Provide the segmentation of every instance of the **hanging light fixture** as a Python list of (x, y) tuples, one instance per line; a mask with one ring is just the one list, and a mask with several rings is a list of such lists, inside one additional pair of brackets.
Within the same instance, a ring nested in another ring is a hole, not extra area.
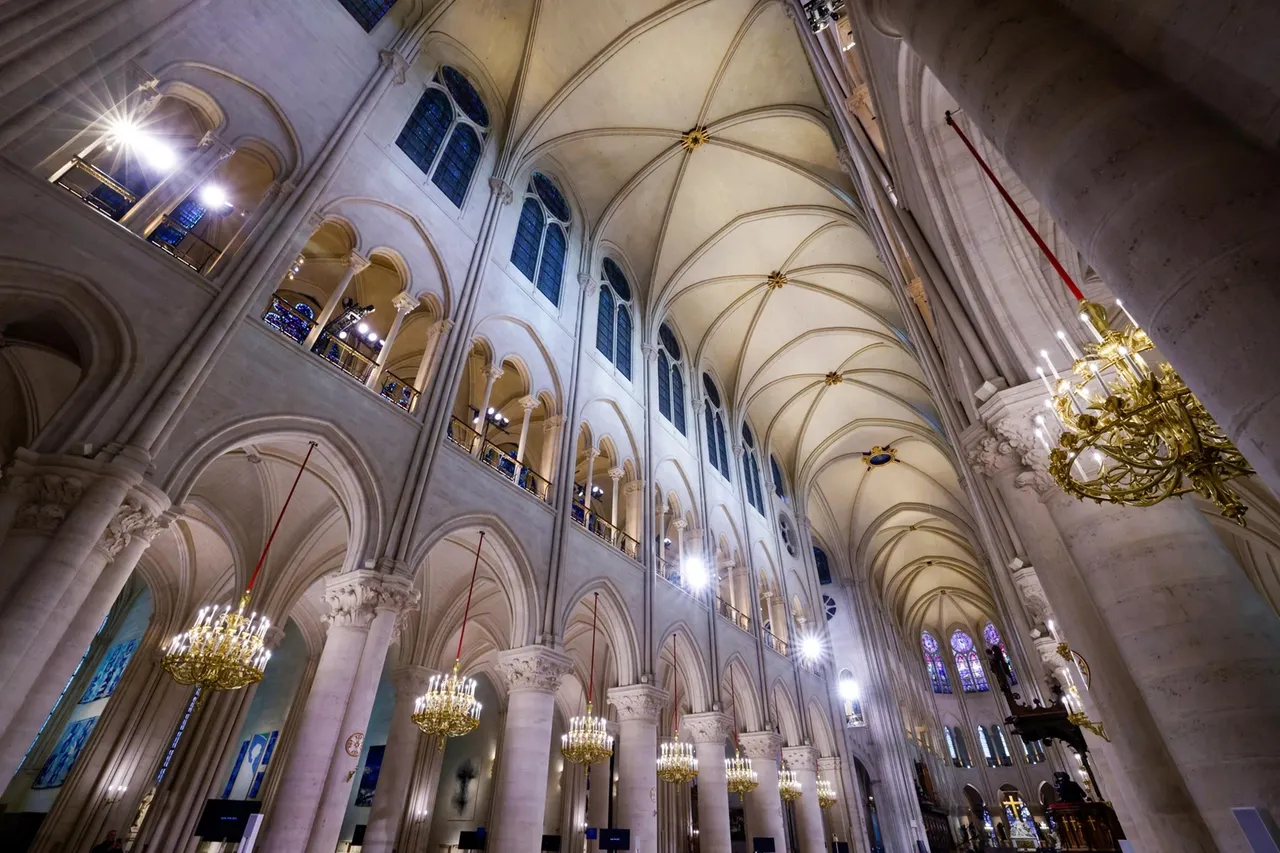
[(736, 692), (733, 687), (734, 679), (733, 673), (731, 669), (731, 694), (735, 695), (733, 714), (735, 757), (726, 759), (726, 767), (727, 785), (728, 791), (744, 795), (756, 789), (759, 785), (757, 774), (753, 769), (750, 760), (741, 756), (738, 726), (736, 715)]
[(460, 673), (461, 653), (471, 605), (485, 532), (480, 531), (453, 669), (449, 675), (433, 675), (429, 681), (427, 691), (416, 699), (412, 720), (425, 734), (439, 737), (442, 745), (446, 738), (463, 736), (474, 730), (479, 724), (482, 705), (475, 697), (476, 683), (474, 679), (462, 677)]
[(695, 779), (698, 773), (698, 764), (692, 744), (679, 741), (679, 712), (678, 697), (679, 677), (676, 640), (676, 635), (672, 635), (673, 673), (674, 688), (673, 695), (673, 738), (671, 742), (661, 744), (661, 751), (657, 763), (657, 775), (661, 780), (674, 784), (685, 784)]
[(1128, 321), (1122, 328), (1112, 328), (1105, 308), (1088, 300), (947, 111), (946, 119), (1080, 305), (1079, 317), (1093, 338), (1076, 351), (1062, 330), (1056, 336), (1072, 362), (1071, 372), (1064, 376), (1055, 369), (1046, 350), (1040, 351), (1054, 379), (1050, 381), (1043, 368), (1036, 368), (1049, 394), (1047, 405), (1053, 416), (1053, 425), (1038, 417), (1037, 436), (1049, 453), (1049, 473), (1063, 490), (1081, 499), (1137, 506), (1152, 506), (1168, 498), (1194, 493), (1214, 502), (1225, 516), (1243, 525), (1247, 507), (1226, 482), (1254, 471), (1169, 363), (1154, 369), (1141, 357), (1155, 345), (1120, 302), (1115, 302)]
[(598, 606), (598, 592), (593, 595), (593, 609), (590, 672), (585, 715), (574, 717), (569, 721), (569, 729), (562, 737), (562, 754), (567, 761), (577, 764), (589, 765), (603, 761), (612, 756), (614, 739), (607, 731), (607, 720), (593, 715), (594, 669)]
[(825, 809), (829, 808), (837, 803), (838, 799), (833, 786), (829, 780), (823, 779), (817, 780), (817, 795), (820, 808)]
[(317, 443), (312, 440), (248, 583), (234, 612), (228, 604), (219, 609), (216, 605), (203, 607), (188, 630), (173, 637), (164, 649), (160, 665), (178, 684), (201, 687), (199, 700), (202, 704), (209, 692), (236, 690), (261, 681), (271, 654), (265, 647), (265, 636), (271, 624), (268, 619), (248, 610), (253, 590), (273, 541)]
[(779, 772), (779, 794), (784, 801), (791, 802), (800, 798), (802, 791), (801, 785), (796, 772), (788, 768), (784, 761), (782, 768)]

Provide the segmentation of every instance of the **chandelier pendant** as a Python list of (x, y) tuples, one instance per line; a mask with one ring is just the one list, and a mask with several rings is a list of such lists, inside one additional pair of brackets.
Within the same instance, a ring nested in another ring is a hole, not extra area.
[(817, 795), (820, 808), (827, 809), (836, 804), (838, 799), (831, 781), (824, 779), (819, 779), (817, 783)]
[(729, 791), (740, 795), (744, 795), (756, 789), (759, 783), (757, 773), (753, 770), (750, 759), (743, 758), (739, 750), (735, 750), (735, 756), (725, 760), (726, 766), (727, 786)]
[(783, 769), (779, 771), (779, 793), (782, 799), (787, 802), (791, 802), (797, 800), (802, 795), (802, 789), (797, 775), (795, 771), (791, 770), (784, 764)]
[(448, 676), (434, 675), (429, 681), (427, 691), (416, 699), (412, 719), (423, 733), (443, 740), (468, 734), (479, 726), (482, 704), (475, 697), (476, 683), (474, 679), (462, 677), (460, 673), (460, 660), (455, 660), (452, 671)]
[(678, 732), (671, 742), (661, 744), (661, 753), (657, 763), (657, 776), (664, 781), (673, 784), (685, 784), (695, 779), (698, 774), (698, 764), (693, 745), (679, 741)]
[(613, 755), (614, 738), (607, 733), (607, 722), (604, 718), (592, 715), (592, 703), (588, 701), (585, 715), (573, 717), (569, 723), (569, 731), (562, 735), (561, 751), (565, 759), (574, 764), (590, 765), (606, 760)]

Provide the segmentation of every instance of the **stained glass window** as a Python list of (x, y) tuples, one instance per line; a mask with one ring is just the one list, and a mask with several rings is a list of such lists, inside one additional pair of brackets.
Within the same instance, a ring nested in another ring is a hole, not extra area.
[(785, 499), (785, 491), (781, 469), (777, 460), (776, 456), (770, 455), (771, 470), (775, 494), (780, 498)]
[(477, 91), (462, 73), (444, 65), (422, 95), (397, 139), (397, 145), (432, 181), (454, 205), (461, 207), (482, 155), (489, 124), (489, 116)]
[(430, 173), (454, 119), (454, 111), (444, 90), (430, 86), (422, 95), (398, 137), (396, 144), (424, 173)]
[(984, 639), (988, 647), (998, 647), (1008, 668), (1011, 685), (1017, 685), (1017, 679), (1012, 666), (1012, 662), (1005, 645), (998, 630), (990, 620), (985, 626), (983, 632)]
[(985, 760), (989, 767), (993, 767), (997, 766), (997, 761), (991, 743), (991, 737), (986, 727), (981, 726), (977, 727), (979, 743)]
[(543, 209), (534, 198), (527, 198), (524, 203), (512, 252), (512, 262), (531, 282), (535, 276), (544, 223)]
[(550, 179), (536, 172), (528, 185), (511, 257), (512, 263), (531, 281), (535, 282), (537, 290), (558, 307), (567, 250), (567, 228), (569, 220), (569, 208), (563, 196)]
[(835, 616), (838, 611), (838, 607), (836, 601), (829, 595), (823, 593), (822, 598), (825, 615), (828, 622)]
[(395, 4), (395, 0), (338, 0), (341, 4), (352, 16), (366, 32), (370, 32)]
[(454, 131), (431, 181), (457, 206), (461, 207), (483, 149), (483, 145), (479, 136), (469, 127), (459, 125)]
[(685, 434), (684, 383), (679, 364), (681, 357), (681, 350), (674, 334), (667, 324), (663, 323), (658, 329), (659, 349), (658, 371), (659, 412), (670, 421), (682, 435)]
[(813, 551), (816, 571), (820, 584), (826, 585), (832, 582), (828, 556), (822, 548), (814, 546)]
[(672, 420), (671, 397), (671, 367), (670, 362), (665, 351), (660, 348), (658, 356), (658, 386), (659, 408), (660, 414), (668, 420)]
[(605, 284), (599, 290), (596, 344), (598, 350), (612, 361), (614, 353), (614, 338), (616, 317), (614, 296), (612, 290)]
[(617, 342), (616, 365), (620, 373), (628, 379), (632, 378), (632, 320), (630, 310), (625, 306), (620, 306), (618, 311), (617, 326)]
[(930, 632), (924, 631), (921, 635), (921, 644), (933, 691), (938, 694), (951, 694), (952, 690), (942, 658), (938, 641)]
[(460, 72), (449, 66), (442, 66), (437, 78), (444, 83), (454, 101), (473, 122), (482, 127), (488, 128), (490, 121), (489, 114), (479, 94), (467, 78)]
[(547, 229), (536, 288), (554, 304), (558, 306), (567, 246), (567, 238), (563, 229), (557, 224), (552, 223)]
[(743, 465), (744, 471), (744, 479), (748, 503), (760, 513), (765, 515), (764, 501), (760, 481), (759, 466), (756, 458), (755, 439), (745, 420), (742, 425), (742, 437), (744, 445)]
[(944, 734), (949, 755), (954, 765), (957, 767), (962, 767), (960, 756), (957, 750), (953, 734), (951, 727), (944, 727)]
[(971, 637), (962, 630), (958, 629), (952, 634), (950, 642), (954, 655), (957, 672), (964, 692), (986, 692), (989, 688), (982, 664)]
[[(626, 378), (631, 379), (632, 316), (627, 305), (631, 296), (630, 288), (625, 276), (616, 263), (610, 259), (605, 259), (603, 263), (604, 282), (600, 289), (597, 325), (597, 349), (611, 361)], [(667, 378), (669, 395), (669, 376)]]
[(1002, 728), (998, 725), (994, 725), (989, 728), (994, 747), (999, 763), (1003, 766), (1012, 766), (1012, 759), (1005, 734)]
[(671, 369), (671, 384), (673, 423), (677, 430), (683, 435), (687, 435), (686, 424), (686, 412), (684, 404), (684, 382), (682, 373), (679, 365), (673, 365)]
[(706, 395), (705, 414), (707, 435), (708, 457), (712, 467), (717, 469), (727, 480), (731, 478), (725, 435), (724, 420), (721, 410), (721, 397), (710, 375), (704, 372), (702, 379)]

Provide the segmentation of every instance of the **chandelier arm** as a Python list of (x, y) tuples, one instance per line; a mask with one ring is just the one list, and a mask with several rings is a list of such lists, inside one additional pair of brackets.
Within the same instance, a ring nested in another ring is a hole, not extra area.
[(271, 545), (277, 533), (286, 511), (293, 497), (302, 475), (306, 468), (310, 457), (317, 445), (317, 441), (310, 441), (308, 450), (300, 467), (291, 488), (281, 509), (245, 590), (245, 596), (252, 592), (264, 563)]
[(947, 125), (953, 129), (990, 180), (1016, 217), (1049, 261), (1063, 282), (1077, 301), (1084, 302), (1085, 297), (1069, 274), (1052, 251), (1036, 231), (1005, 188), (954, 120), (949, 109), (945, 114)]
[(474, 564), (470, 582), (467, 600), (464, 610), (464, 617), (461, 628), (455, 659), (455, 665), (460, 661), (462, 647), (469, 616), (469, 611), (472, 599), (485, 532), (481, 530), (479, 536)]
[(593, 609), (592, 636), (589, 683), (587, 695), (587, 702), (589, 708), (591, 706), (594, 694), (594, 670), (596, 643), (596, 637), (598, 610), (598, 591), (593, 594)]

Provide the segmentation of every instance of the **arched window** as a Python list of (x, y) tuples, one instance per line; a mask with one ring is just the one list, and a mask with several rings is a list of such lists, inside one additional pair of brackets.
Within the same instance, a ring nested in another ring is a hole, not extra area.
[(708, 451), (708, 457), (712, 464), (729, 481), (731, 477), (725, 436), (724, 417), (721, 398), (709, 374), (704, 373), (702, 377), (706, 394), (706, 400), (704, 410)]
[(786, 496), (782, 472), (776, 456), (770, 455), (770, 461), (774, 492), (781, 499), (785, 500)]
[(371, 31), (374, 27), (387, 13), (394, 5), (396, 0), (338, 0), (341, 4), (352, 16), (366, 32)]
[(1010, 680), (1011, 685), (1017, 685), (1017, 681), (1009, 654), (998, 630), (990, 620), (985, 626), (983, 632), (984, 639), (988, 647), (998, 647), (1004, 660), (1009, 672)]
[(1045, 753), (1042, 745), (1040, 741), (1029, 741), (1023, 740), (1023, 749), (1029, 764), (1033, 764), (1043, 763), (1046, 759)]
[(813, 551), (817, 576), (821, 585), (827, 585), (832, 582), (832, 578), (829, 565), (828, 557), (823, 549), (815, 545)]
[(847, 727), (860, 727), (867, 726), (858, 686), (851, 671), (847, 669), (842, 669), (839, 674), (838, 683), (838, 692), (842, 701)]
[(551, 180), (540, 173), (534, 173), (527, 189), (510, 260), (546, 298), (558, 307), (567, 249), (567, 233), (570, 217), (569, 207), (563, 195)]
[(748, 503), (756, 509), (760, 514), (765, 515), (765, 510), (760, 479), (759, 467), (756, 455), (754, 438), (748, 424), (744, 421), (742, 427), (742, 436), (744, 444), (743, 465)]
[(986, 727), (978, 726), (977, 728), (979, 744), (988, 767), (996, 767), (998, 763), (991, 742), (991, 736)]
[(958, 629), (952, 634), (950, 642), (955, 658), (956, 669), (964, 692), (984, 692), (990, 690), (980, 658), (975, 650), (972, 638), (962, 630)]
[(674, 334), (665, 322), (659, 327), (658, 380), (659, 406), (660, 414), (673, 424), (682, 435), (686, 434), (686, 423), (684, 397), (684, 383), (681, 365), (681, 350)]
[(838, 607), (836, 601), (830, 596), (824, 593), (822, 599), (826, 620), (829, 621), (835, 616), (838, 611)]
[(921, 644), (933, 691), (939, 694), (950, 694), (952, 691), (941, 655), (938, 641), (930, 632), (924, 631), (921, 635)]
[(627, 279), (615, 262), (606, 258), (603, 262), (603, 273), (605, 281), (600, 288), (597, 327), (597, 349), (628, 379), (632, 377), (631, 368), (632, 320), (630, 307), (631, 293)]
[(954, 766), (969, 768), (973, 766), (968, 753), (966, 742), (961, 729), (957, 727), (944, 727), (944, 735), (947, 743), (948, 751)]
[(999, 763), (1003, 766), (1012, 766), (1013, 763), (1008, 744), (1004, 731), (999, 725), (994, 725), (988, 728), (994, 749)]
[(795, 556), (796, 552), (796, 535), (789, 518), (784, 514), (779, 516), (778, 522), (779, 526), (780, 537), (786, 549), (791, 556)]
[(454, 205), (461, 207), (479, 162), (490, 121), (488, 113), (478, 92), (462, 73), (449, 66), (442, 66), (424, 92), (397, 139), (397, 145), (431, 180)]

